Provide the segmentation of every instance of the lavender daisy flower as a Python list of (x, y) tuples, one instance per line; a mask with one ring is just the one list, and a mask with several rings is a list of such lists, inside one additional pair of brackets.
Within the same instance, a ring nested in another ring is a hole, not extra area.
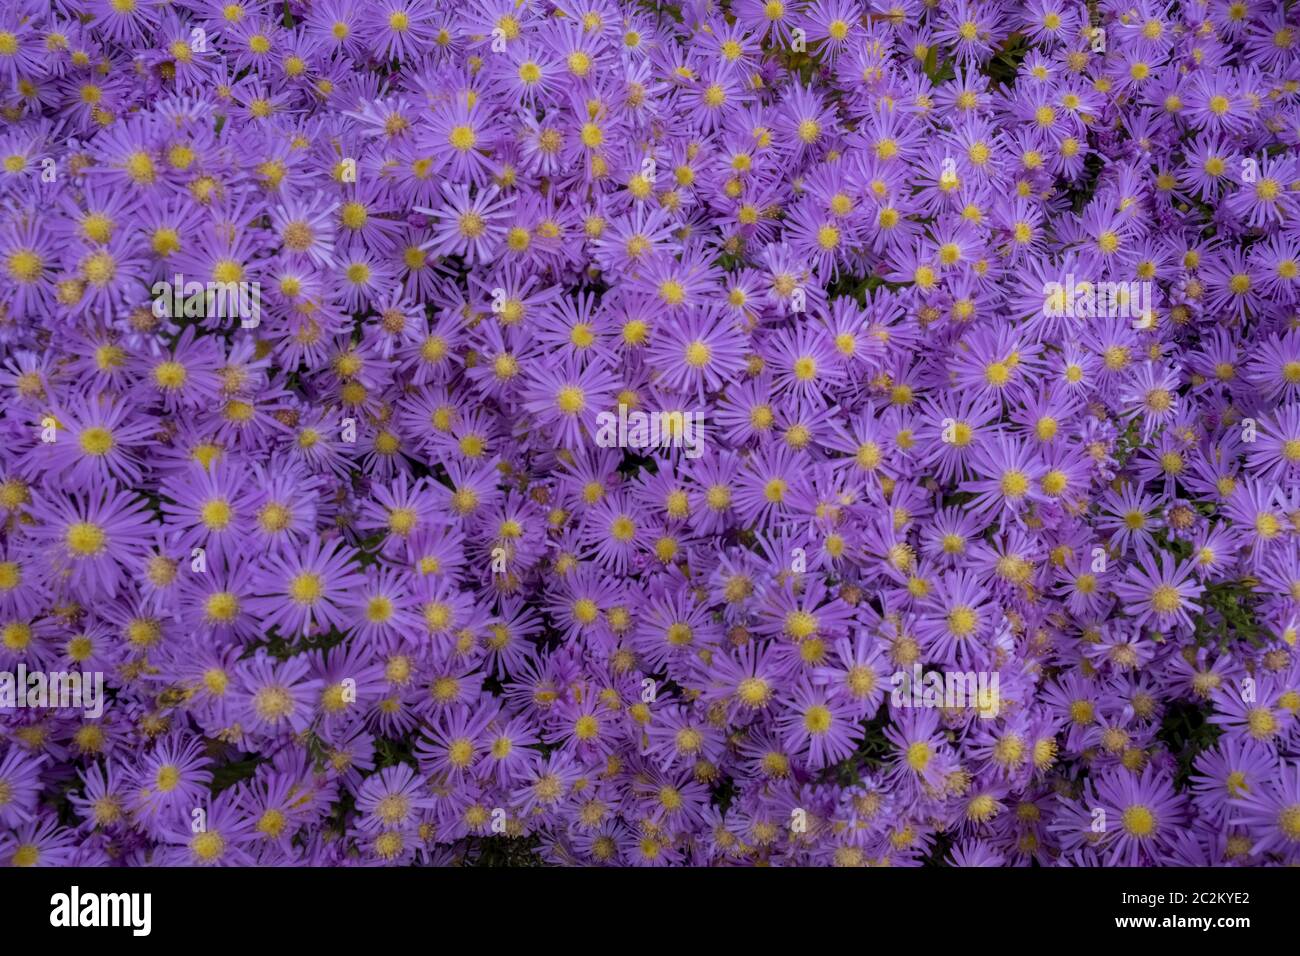
[(76, 865), (76, 832), (60, 825), (54, 817), (45, 816), (17, 826), (11, 834), (6, 834), (0, 846), (0, 860), (4, 860), (6, 865), (17, 867), (46, 866), (51, 867), (63, 867)]
[(792, 753), (799, 755), (807, 753), (806, 761), (809, 769), (818, 769), (843, 759), (853, 751), (856, 736), (853, 731), (853, 709), (848, 701), (835, 699), (827, 694), (825, 690), (803, 683), (795, 688), (791, 697), (785, 704), (785, 711), (777, 721), (777, 725)]
[(1107, 814), (1107, 828), (1103, 842), (1112, 865), (1137, 865), (1141, 862), (1153, 863), (1158, 860), (1186, 817), (1185, 799), (1173, 792), (1172, 783), (1168, 776), (1148, 766), (1138, 778), (1124, 772), (1102, 776), (1097, 783), (1096, 796), (1099, 808)]
[(1293, 761), (1289, 768), (1284, 768), (1279, 775), (1264, 782), (1255, 790), (1245, 794), (1232, 801), (1230, 813), (1233, 823), (1245, 826), (1256, 840), (1251, 851), (1255, 853), (1277, 850), (1288, 860), (1294, 860), (1300, 840), (1300, 769)]
[(254, 835), (253, 822), (238, 805), (236, 793), (228, 791), (210, 797), (206, 795), (196, 799), (194, 806), (201, 812), (201, 822), (190, 815), (181, 816), (178, 822), (167, 828), (162, 835), (163, 848), (160, 853), (160, 862), (177, 866), (250, 866), (253, 862), (250, 851)]
[(0, 822), (7, 826), (14, 827), (33, 818), (42, 787), (39, 772), (46, 758), (42, 756), (33, 758), (17, 747), (9, 746), (0, 762), (0, 794), (4, 799), (0, 801)]
[(274, 734), (286, 728), (300, 734), (311, 722), (315, 700), (322, 688), (322, 680), (307, 678), (311, 664), (306, 657), (299, 655), (282, 662), (276, 662), (260, 649), (253, 657), (241, 663), (234, 674), (235, 684), (231, 699), (232, 713), (241, 727), (251, 734)]
[(83, 493), (72, 493), (33, 500), (33, 515), (38, 523), (28, 531), (34, 543), (40, 548), (50, 573), (79, 596), (114, 595), (124, 580), (127, 567), (142, 557), (150, 538), (142, 501), (102, 483)]
[(351, 568), (352, 558), (347, 548), (338, 543), (315, 539), (281, 554), (268, 556), (258, 576), (264, 590), (249, 602), (251, 612), (261, 615), (266, 627), (281, 627), (287, 635), (306, 635), (324, 628), (346, 626), (344, 595), (360, 583), (360, 576)]
[(212, 780), (212, 773), (206, 769), (212, 762), (203, 755), (202, 739), (174, 732), (159, 740), (149, 753), (136, 762), (128, 790), (128, 808), (151, 829), (166, 826), (167, 818), (179, 812), (187, 813), (190, 807), (198, 805)]
[(1130, 567), (1127, 578), (1117, 585), (1115, 593), (1125, 604), (1126, 612), (1133, 615), (1135, 623), (1140, 625), (1150, 620), (1155, 627), (1162, 630), (1176, 625), (1189, 630), (1195, 626), (1189, 612), (1201, 610), (1193, 600), (1204, 592), (1204, 587), (1192, 580), (1193, 568), (1190, 562), (1178, 565), (1172, 555), (1165, 553), (1160, 556), (1159, 563), (1149, 554), (1140, 555), (1137, 566)]

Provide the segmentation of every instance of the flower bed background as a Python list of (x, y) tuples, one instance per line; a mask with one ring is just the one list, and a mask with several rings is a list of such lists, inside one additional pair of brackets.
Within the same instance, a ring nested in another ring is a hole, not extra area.
[[(298, 3), (17, 0), (0, 11), (0, 355), (0, 859), (10, 864), (407, 864), (1262, 865), (1300, 862), (1300, 670), (1295, 651), (1300, 595), (1300, 169), (1300, 26), (1295, 3), (821, 2), (650, 3), (387, 0)], [(79, 698), (37, 694), (75, 673)]]

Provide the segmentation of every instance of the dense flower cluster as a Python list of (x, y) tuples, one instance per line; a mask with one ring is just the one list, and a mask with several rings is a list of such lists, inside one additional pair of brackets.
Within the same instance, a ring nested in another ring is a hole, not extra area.
[(679, 6), (599, 0), (11, 0), (0, 17), (0, 860), (7, 864), (446, 864), (517, 848), (548, 862), (590, 864), (1272, 864), (1300, 862), (1300, 30), (1295, 3), (1138, 0), (689, 0)]

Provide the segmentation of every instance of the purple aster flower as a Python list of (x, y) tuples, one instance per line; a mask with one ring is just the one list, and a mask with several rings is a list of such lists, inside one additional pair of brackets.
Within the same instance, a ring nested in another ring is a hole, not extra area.
[(159, 863), (176, 866), (250, 866), (253, 862), (250, 852), (255, 835), (254, 822), (238, 804), (238, 793), (229, 790), (212, 796), (206, 794), (195, 798), (194, 807), (201, 814), (197, 817), (189, 813), (182, 815), (163, 832)]
[(1126, 578), (1115, 586), (1115, 593), (1124, 604), (1125, 611), (1133, 616), (1135, 624), (1140, 625), (1150, 620), (1153, 626), (1162, 630), (1176, 625), (1189, 630), (1195, 626), (1190, 613), (1201, 609), (1194, 599), (1206, 590), (1192, 578), (1194, 568), (1191, 562), (1178, 563), (1172, 555), (1163, 552), (1158, 561), (1149, 553), (1139, 554), (1137, 565), (1130, 567)]
[(352, 556), (347, 548), (337, 541), (327, 542), (318, 538), (280, 554), (268, 556), (258, 575), (261, 592), (249, 602), (250, 611), (261, 616), (264, 626), (282, 628), (286, 635), (306, 635), (326, 627), (343, 627), (347, 624), (344, 609), (344, 595), (360, 583), (361, 578), (352, 567)]
[(34, 499), (32, 513), (38, 523), (27, 532), (41, 551), (51, 575), (63, 582), (79, 596), (114, 595), (124, 580), (127, 567), (142, 557), (149, 540), (147, 516), (141, 500), (102, 483), (84, 492), (75, 492)]

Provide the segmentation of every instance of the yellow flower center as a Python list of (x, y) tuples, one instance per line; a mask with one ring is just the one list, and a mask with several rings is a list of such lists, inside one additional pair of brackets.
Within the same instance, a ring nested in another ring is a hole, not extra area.
[(291, 579), (288, 589), (289, 596), (296, 602), (303, 605), (311, 605), (320, 600), (324, 592), (324, 584), (321, 576), (313, 572), (301, 572)]
[(813, 705), (804, 713), (804, 727), (811, 734), (824, 734), (831, 728), (833, 718), (830, 710), (822, 705)]
[(967, 637), (974, 632), (978, 623), (978, 616), (975, 610), (966, 605), (959, 605), (949, 612), (947, 618), (947, 626), (950, 633), (959, 638)]
[(583, 410), (585, 406), (585, 394), (579, 386), (563, 386), (556, 395), (556, 405), (562, 413), (574, 415)]
[(1018, 470), (1012, 469), (1005, 472), (1001, 478), (1000, 487), (1002, 494), (1008, 499), (1018, 499), (1023, 497), (1029, 489), (1029, 479), (1024, 473)]
[(1123, 811), (1122, 822), (1126, 831), (1132, 835), (1141, 839), (1145, 839), (1153, 834), (1156, 828), (1157, 820), (1150, 808), (1140, 804), (1134, 804)]
[(69, 551), (76, 557), (87, 557), (99, 554), (105, 549), (108, 540), (107, 535), (103, 528), (95, 524), (87, 522), (77, 522), (69, 525), (66, 533), (65, 542)]
[(79, 436), (79, 445), (85, 454), (95, 456), (104, 456), (114, 447), (114, 440), (112, 434), (108, 429), (98, 426), (93, 426), (82, 431)]

